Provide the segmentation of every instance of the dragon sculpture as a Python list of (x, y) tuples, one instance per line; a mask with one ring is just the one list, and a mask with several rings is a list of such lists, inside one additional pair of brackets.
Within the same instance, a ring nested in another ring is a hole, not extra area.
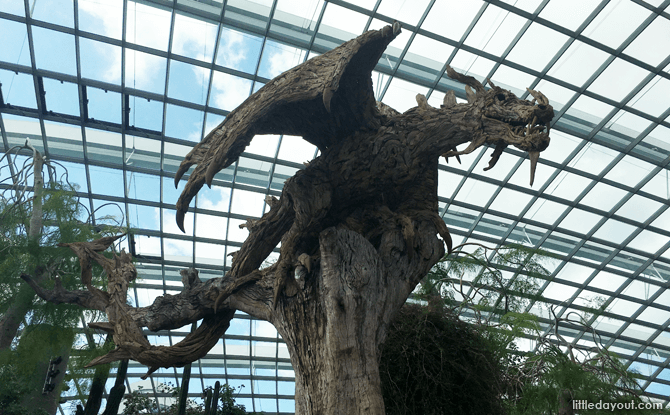
[[(438, 212), (437, 175), (439, 156), (458, 158), (484, 145), (494, 148), (487, 170), (493, 167), (509, 144), (529, 153), (531, 186), (540, 152), (548, 147), (553, 110), (545, 95), (529, 89), (532, 101), (519, 99), (511, 92), (491, 84), (488, 89), (473, 77), (462, 75), (447, 66), (448, 77), (465, 84), (467, 103), (457, 103), (454, 91), (448, 91), (440, 108), (430, 107), (425, 96), (417, 95), (418, 106), (400, 113), (374, 99), (371, 74), (387, 46), (401, 31), (398, 22), (355, 38), (276, 77), (231, 112), (225, 120), (188, 153), (175, 175), (175, 185), (195, 165), (177, 205), (177, 221), (181, 230), (189, 204), (204, 184), (212, 185), (218, 172), (235, 162), (256, 134), (296, 134), (318, 147), (321, 154), (286, 181), (280, 198), (266, 197), (270, 210), (259, 219), (246, 222), (250, 235), (233, 257), (231, 270), (223, 277), (201, 282), (195, 270), (183, 270), (184, 289), (180, 294), (160, 296), (149, 307), (135, 308), (126, 305), (126, 289), (137, 274), (127, 253), (109, 261), (100, 254), (114, 239), (67, 245), (77, 253), (84, 269), (89, 269), (92, 259), (103, 265), (110, 281), (107, 293), (90, 285), (89, 278), (81, 276), (88, 290), (64, 291), (57, 282), (53, 290), (43, 289), (28, 276), (23, 276), (44, 300), (66, 302), (106, 311), (110, 322), (93, 325), (114, 334), (116, 349), (90, 363), (94, 365), (128, 357), (150, 366), (149, 374), (161, 366), (183, 366), (205, 355), (227, 329), (236, 309), (273, 323), (287, 344), (296, 376), (296, 413), (384, 413), (364, 409), (379, 406), (377, 352), (391, 317), (430, 269), (452, 246), (450, 234)], [(142, 326), (154, 330), (177, 328), (202, 319), (201, 326), (172, 347), (152, 346), (142, 335)], [(278, 262), (267, 268), (258, 268), (281, 241)]]

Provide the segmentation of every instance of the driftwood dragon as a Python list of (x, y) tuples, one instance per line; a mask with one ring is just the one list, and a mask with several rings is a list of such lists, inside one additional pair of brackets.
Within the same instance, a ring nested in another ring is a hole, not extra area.
[[(431, 107), (424, 96), (417, 95), (417, 106), (401, 114), (374, 99), (371, 73), (387, 46), (401, 30), (397, 23), (377, 31), (370, 31), (278, 76), (246, 100), (186, 156), (175, 177), (175, 184), (195, 165), (177, 205), (177, 220), (181, 229), (190, 202), (204, 184), (211, 185), (217, 172), (235, 162), (256, 134), (297, 134), (320, 149), (320, 155), (286, 182), (280, 198), (265, 198), (271, 209), (260, 219), (247, 221), (249, 236), (234, 257), (231, 268), (223, 277), (201, 282), (194, 269), (182, 270), (184, 289), (180, 294), (161, 296), (149, 307), (135, 308), (126, 305), (126, 289), (136, 275), (130, 256), (123, 252), (112, 261), (99, 254), (113, 242), (113, 237), (90, 243), (68, 244), (80, 258), (83, 270), (90, 269), (91, 260), (99, 261), (109, 274), (108, 292), (92, 288), (84, 272), (82, 279), (89, 289), (65, 292), (58, 284), (51, 291), (38, 286), (28, 275), (24, 276), (42, 298), (55, 302), (68, 302), (108, 312), (109, 322), (94, 325), (113, 334), (117, 349), (91, 362), (91, 366), (128, 357), (151, 367), (147, 375), (159, 367), (180, 366), (204, 356), (227, 329), (236, 309), (273, 323), (287, 344), (296, 376), (296, 414), (337, 413), (383, 413), (378, 374), (378, 345), (383, 341), (389, 320), (432, 266), (451, 248), (451, 236), (438, 212), (437, 175), (438, 157), (459, 157), (485, 145), (494, 147), (488, 169), (493, 167), (509, 144), (529, 153), (531, 186), (540, 151), (547, 149), (553, 110), (544, 94), (529, 89), (532, 101), (518, 99), (514, 94), (490, 83), (488, 89), (473, 77), (461, 75), (447, 66), (448, 77), (465, 84), (467, 103), (457, 103), (454, 92), (448, 91), (440, 108)], [(199, 328), (172, 347), (152, 347), (142, 334), (142, 326), (154, 330), (178, 328), (202, 319)], [(271, 266), (260, 270), (261, 264), (281, 241), (279, 260)]]

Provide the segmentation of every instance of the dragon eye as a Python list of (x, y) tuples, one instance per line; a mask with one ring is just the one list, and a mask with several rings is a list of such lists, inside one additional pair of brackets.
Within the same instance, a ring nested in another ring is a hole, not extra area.
[(540, 110), (546, 110), (547, 107), (544, 105), (540, 105), (538, 106)]
[(500, 93), (496, 95), (495, 94), (496, 99), (500, 101), (504, 101), (506, 98), (504, 94)]

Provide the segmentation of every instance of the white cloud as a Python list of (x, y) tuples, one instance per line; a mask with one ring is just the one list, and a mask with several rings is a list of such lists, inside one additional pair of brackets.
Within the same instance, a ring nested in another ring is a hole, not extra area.
[(297, 48), (289, 47), (281, 45), (283, 46), (272, 48), (271, 47), (268, 61), (269, 63), (269, 69), (268, 77), (273, 78), (289, 69), (290, 69), (304, 61), (305, 53), (304, 51)]

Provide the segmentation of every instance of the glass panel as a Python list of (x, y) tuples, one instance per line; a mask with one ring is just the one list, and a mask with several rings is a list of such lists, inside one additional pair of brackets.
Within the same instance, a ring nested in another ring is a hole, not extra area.
[(453, 40), (459, 41), (463, 35), (473, 19), (481, 8), (484, 3), (480, 0), (474, 0), (465, 2), (457, 0), (436, 1), (433, 5), (421, 28)]
[[(210, 215), (201, 213), (197, 213), (195, 219), (195, 224), (196, 236), (199, 237), (224, 240), (227, 228), (227, 218), (225, 217)], [(198, 207), (203, 208), (204, 201), (199, 200)]]
[(528, 202), (532, 199), (531, 195), (508, 189), (503, 189), (494, 200), (489, 209), (497, 210), (512, 215), (518, 216), (523, 210), (527, 206)]
[(318, 31), (320, 35), (327, 36), (335, 36), (340, 39), (349, 39), (362, 33), (368, 20), (367, 16), (332, 3), (328, 2)]
[(36, 65), (40, 69), (44, 69), (76, 76), (75, 45), (73, 36), (68, 34), (34, 26), (32, 26)]
[(591, 182), (591, 180), (571, 173), (563, 172), (548, 186), (546, 193), (550, 194), (570, 200), (574, 200)]
[(91, 178), (91, 189), (94, 194), (115, 196), (118, 197), (124, 197), (124, 182), (122, 174), (120, 170), (94, 166), (89, 166), (89, 170)]
[(128, 198), (157, 202), (160, 200), (160, 179), (158, 176), (135, 172), (127, 172), (126, 174), (128, 193)]
[(258, 75), (266, 78), (271, 79), (305, 61), (306, 53), (303, 49), (290, 46), (269, 40), (266, 42), (258, 73)]
[(615, 58), (612, 62), (589, 87), (588, 90), (616, 101), (620, 101), (625, 97), (646, 77), (651, 73), (619, 58)]
[(552, 22), (558, 24), (571, 30), (575, 31), (593, 11), (600, 2), (597, 0), (564, 0), (559, 2), (549, 2), (542, 10), (539, 16)]
[(664, 246), (668, 243), (669, 239), (665, 236), (646, 230), (644, 230), (628, 244), (628, 248), (629, 247), (643, 251), (653, 254), (660, 250)]
[(245, 148), (245, 152), (252, 153), (268, 157), (272, 157), (274, 158), (277, 153), (277, 148), (279, 141), (279, 135), (256, 135), (251, 142), (251, 144)]
[(573, 208), (564, 219), (560, 222), (559, 227), (583, 234), (588, 233), (598, 222), (601, 218), (600, 216), (577, 208)]
[[(444, 65), (444, 61), (448, 58), (454, 49), (454, 47), (429, 38), (419, 34), (417, 34), (411, 44), (405, 57), (405, 59), (437, 71), (440, 71)], [(456, 65), (453, 61), (451, 65)]]
[(655, 175), (650, 180), (641, 190), (655, 195), (666, 199), (670, 199), (670, 175), (667, 169), (663, 169)]
[(163, 102), (150, 100), (130, 95), (130, 117), (129, 122), (131, 126), (155, 131), (159, 133), (162, 131), (163, 113)]
[(247, 79), (242, 78), (217, 71), (214, 71), (212, 82), (212, 87), (209, 105), (215, 108), (231, 111), (241, 104), (243, 101), (249, 97), (251, 91), (252, 81)]
[(123, 4), (115, 0), (78, 0), (79, 26), (80, 30), (99, 34), (120, 40), (122, 35)]
[(653, 66), (660, 64), (670, 53), (670, 45), (666, 42), (659, 42), (656, 40), (667, 38), (670, 33), (670, 20), (657, 17), (623, 52)]
[(0, 60), (26, 66), (31, 66), (30, 54), (28, 48), (25, 47), (27, 39), (27, 33), (25, 25), (20, 23), (4, 19), (0, 19), (0, 33), (2, 33), (3, 41), (3, 46), (0, 50)]
[(567, 114), (576, 117), (581, 125), (582, 134), (589, 134), (595, 126), (601, 122), (614, 108), (610, 105), (604, 103), (584, 95), (583, 95), (578, 98), (568, 110)]
[(25, 3), (17, 1), (9, 0), (0, 1), (0, 11), (21, 16), (25, 16)]
[(593, 236), (616, 244), (620, 244), (636, 229), (634, 226), (612, 219), (608, 219), (594, 234)]
[(258, 63), (263, 42), (260, 37), (231, 29), (226, 27), (221, 27), (220, 41), (217, 54), (216, 64), (248, 73), (255, 73)]
[[(555, 112), (560, 111), (572, 98), (575, 94), (575, 92), (566, 88), (557, 85), (546, 80), (541, 80), (535, 88), (535, 90), (542, 92), (549, 100), (554, 109)], [(553, 132), (552, 134), (552, 140), (553, 138)]]
[(496, 186), (471, 178), (469, 178), (461, 188), (459, 192), (455, 195), (457, 200), (466, 201), (470, 204), (481, 207), (487, 205), (491, 197), (497, 189)]
[(531, 207), (524, 217), (528, 219), (537, 221), (552, 225), (563, 213), (566, 210), (567, 206), (545, 199), (539, 198)]
[(156, 4), (147, 5), (133, 1), (128, 1), (127, 7), (126, 26), (126, 41), (136, 44), (165, 51), (167, 50), (170, 32), (171, 14), (168, 10), (162, 8)]
[(502, 64), (496, 71), (490, 79), (498, 86), (509, 90), (519, 97), (527, 92), (525, 88), (531, 86), (535, 80), (535, 76), (513, 69)]
[(657, 117), (663, 114), (670, 106), (670, 80), (656, 75), (630, 102), (629, 105), (636, 109)]
[(167, 59), (137, 51), (126, 49), (125, 78), (126, 87), (157, 93), (162, 95), (165, 90), (165, 80), (167, 64)]
[(313, 145), (302, 139), (302, 137), (283, 135), (281, 144), (278, 155), (278, 158), (284, 160), (299, 163), (309, 162), (313, 159), (317, 148)]
[(224, 246), (222, 245), (200, 242), (195, 242), (195, 251), (196, 261), (211, 265), (222, 265), (224, 262)]
[[(59, 123), (53, 123), (45, 121), (44, 124), (48, 142), (49, 150), (52, 157), (56, 155), (83, 160), (83, 153), (81, 128)], [(85, 178), (79, 185), (86, 186)], [(70, 176), (71, 181), (74, 177)]]
[(647, 129), (651, 123), (651, 121), (625, 111), (621, 110), (606, 124), (605, 128), (608, 128), (614, 132), (617, 132), (632, 138), (638, 137), (641, 133)]
[(207, 97), (207, 90), (209, 86), (209, 77), (210, 71), (204, 68), (195, 66), (174, 60), (170, 60), (170, 72), (168, 90), (169, 97), (191, 102), (201, 105), (205, 104)]
[(31, 9), (32, 18), (72, 28), (74, 27), (74, 6), (72, 0), (51, 0), (47, 1), (33, 1)]
[(122, 145), (122, 138), (120, 134), (88, 128), (86, 129), (87, 153), (89, 160), (94, 160), (106, 163), (113, 163), (120, 166), (123, 164)]
[(623, 42), (646, 18), (650, 12), (628, 0), (616, 0), (609, 3), (584, 30), (583, 34), (616, 50)]
[(232, 200), (231, 213), (259, 217), (261, 216), (262, 212), (265, 195), (261, 193), (252, 192), (239, 189), (234, 189), (232, 195)]
[[(473, 76), (481, 82), (483, 83), (488, 76), (496, 63), (488, 59), (460, 49), (456, 54), (450, 65), (457, 71), (465, 75)], [(446, 54), (445, 58), (449, 56)]]
[(106, 91), (100, 89), (88, 87), (87, 89), (88, 107), (88, 114), (89, 118), (97, 120), (111, 122), (119, 125), (122, 121), (121, 116), (122, 103), (121, 94), (116, 92)]
[(596, 175), (599, 175), (605, 167), (607, 167), (616, 156), (618, 152), (596, 144), (591, 143), (587, 143), (585, 147), (572, 159), (568, 166)]
[(419, 86), (409, 82), (397, 78), (393, 78), (383, 98), (383, 102), (400, 112), (404, 112), (410, 108), (417, 106), (416, 95), (420, 93), (425, 95), (428, 91), (428, 88)]
[(655, 168), (653, 165), (630, 156), (626, 156), (615, 165), (605, 177), (606, 178), (615, 182), (634, 187)]
[(548, 72), (549, 75), (570, 83), (578, 87), (582, 86), (596, 71), (605, 61), (609, 55), (603, 51), (577, 40), (575, 40), (572, 44)]
[(609, 212), (628, 192), (603, 183), (599, 182), (587, 193), (580, 203)]
[[(509, 54), (508, 59), (515, 62), (537, 71), (543, 71), (547, 64), (553, 59), (555, 55), (568, 39), (568, 37), (544, 26), (533, 22)], [(571, 9), (571, 16), (575, 10)], [(538, 48), (538, 43), (543, 46)], [(581, 3), (581, 0), (573, 0), (576, 1)]]
[(207, 62), (212, 62), (217, 33), (217, 25), (201, 18), (192, 18), (177, 12), (175, 16), (172, 50), (173, 53), (180, 55)]
[(663, 206), (662, 204), (639, 195), (633, 195), (620, 209), (616, 211), (616, 214), (623, 216), (642, 223), (647, 221), (647, 219), (655, 213), (659, 208)]
[(0, 70), (0, 85), (5, 103), (13, 105), (31, 108), (35, 109), (37, 106), (35, 95), (35, 87), (32, 75), (21, 73), (17, 73), (5, 70)]
[[(468, 36), (465, 42), (468, 45), (493, 54), (499, 57), (506, 50), (511, 42), (521, 29), (526, 19), (495, 6), (489, 5), (484, 13)], [(454, 14), (453, 10), (448, 14)], [(440, 17), (448, 15), (446, 13)], [(441, 24), (445, 24), (444, 19)]]
[(120, 85), (121, 77), (121, 48), (117, 46), (95, 41), (80, 37), (80, 51), (81, 61), (80, 61), (82, 77), (114, 84)]
[(202, 137), (202, 131), (204, 116), (203, 111), (196, 110), (175, 105), (169, 104), (167, 106), (165, 125), (165, 135), (195, 142), (199, 142)]
[(44, 89), (46, 93), (45, 97), (48, 111), (53, 111), (57, 113), (67, 114), (76, 116), (80, 115), (78, 86), (76, 84), (45, 78), (43, 79)]

